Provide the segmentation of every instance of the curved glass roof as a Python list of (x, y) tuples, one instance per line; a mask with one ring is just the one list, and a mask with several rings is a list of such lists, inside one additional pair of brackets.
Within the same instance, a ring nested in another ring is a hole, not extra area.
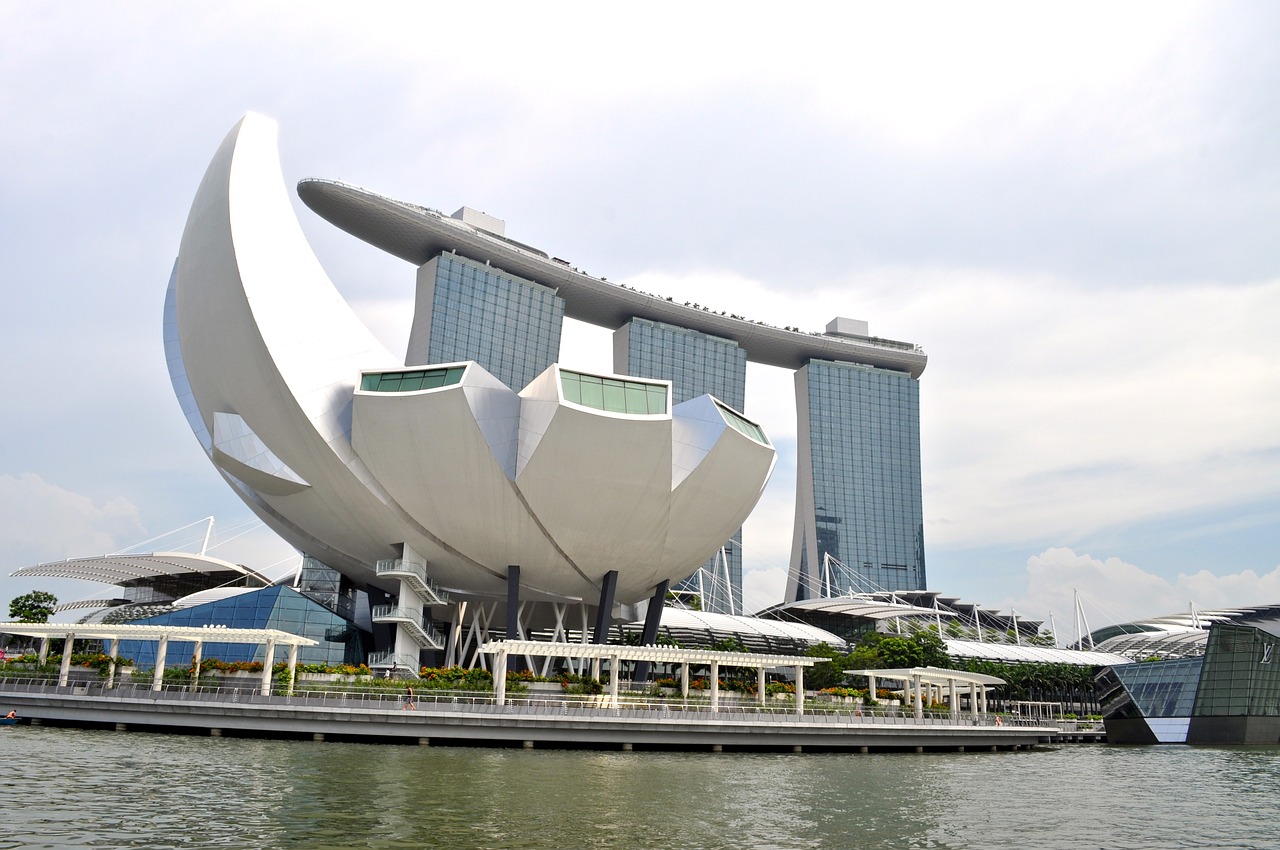
[(107, 584), (117, 584), (168, 575), (198, 574), (209, 575), (221, 572), (228, 572), (262, 581), (264, 585), (270, 583), (267, 579), (249, 568), (211, 557), (188, 553), (158, 552), (146, 554), (120, 554), (70, 559), (33, 565), (14, 571), (10, 576), (19, 577), (35, 576), (99, 582)]
[(1006, 663), (1052, 663), (1082, 666), (1108, 666), (1131, 663), (1131, 659), (1113, 652), (1059, 649), (1050, 647), (944, 639), (948, 655), (954, 658), (966, 658), (988, 660)]

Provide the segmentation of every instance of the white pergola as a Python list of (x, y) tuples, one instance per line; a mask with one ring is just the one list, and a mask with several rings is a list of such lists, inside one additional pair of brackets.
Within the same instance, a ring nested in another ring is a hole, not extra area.
[(47, 658), (49, 638), (62, 638), (66, 641), (62, 655), (58, 684), (65, 687), (68, 683), (72, 651), (75, 639), (109, 641), (108, 655), (112, 658), (107, 670), (106, 687), (111, 688), (115, 685), (116, 663), (120, 639), (158, 642), (152, 686), (152, 690), (161, 690), (169, 640), (194, 642), (195, 646), (193, 659), (194, 683), (198, 683), (204, 642), (266, 645), (262, 678), (262, 693), (269, 693), (275, 650), (278, 645), (289, 646), (288, 661), (290, 676), (289, 692), (291, 693), (299, 646), (318, 646), (318, 641), (274, 629), (243, 629), (220, 626), (188, 627), (153, 625), (97, 624), (40, 624), (12, 622), (0, 624), (0, 633), (42, 638), (39, 661), (42, 666)]
[(721, 667), (753, 668), (757, 670), (757, 692), (761, 705), (765, 700), (765, 670), (777, 668), (790, 668), (794, 670), (796, 689), (795, 712), (803, 715), (804, 697), (803, 670), (827, 659), (818, 658), (705, 650), (697, 650), (660, 646), (629, 646), (512, 640), (508, 641), (491, 641), (481, 646), (480, 651), (494, 656), (493, 672), (497, 705), (505, 705), (507, 661), (509, 656), (557, 657), (591, 659), (593, 663), (593, 676), (598, 679), (601, 661), (610, 661), (609, 707), (616, 708), (618, 704), (618, 689), (621, 661), (626, 660), (679, 664), (681, 668), (681, 693), (687, 699), (689, 690), (689, 669), (691, 665), (706, 665), (710, 667), (710, 699), (712, 712), (719, 710), (719, 693), (718, 678)]
[(987, 711), (987, 687), (1005, 685), (1005, 680), (992, 676), (951, 669), (931, 667), (915, 667), (917, 668), (846, 670), (844, 674), (864, 676), (868, 679), (868, 693), (874, 700), (878, 679), (901, 681), (905, 696), (912, 700), (914, 716), (918, 719), (923, 717), (923, 696), (928, 693), (932, 701), (941, 702), (945, 687), (952, 718), (959, 718), (959, 685), (963, 684), (968, 686), (970, 714), (976, 716)]

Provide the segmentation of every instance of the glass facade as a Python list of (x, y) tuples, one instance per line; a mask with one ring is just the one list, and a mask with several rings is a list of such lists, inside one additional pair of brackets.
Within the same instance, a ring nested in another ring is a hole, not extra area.
[(1109, 673), (1123, 689), (1106, 690), (1108, 680), (1105, 675), (1101, 681), (1099, 690), (1110, 694), (1112, 698), (1103, 700), (1105, 713), (1110, 717), (1131, 717), (1159, 718), (1190, 717), (1195, 703), (1203, 658), (1191, 658), (1159, 662), (1143, 662), (1109, 668)]
[[(668, 324), (634, 318), (615, 334), (614, 370), (619, 373), (638, 377), (671, 381), (673, 406), (708, 393), (739, 412), (745, 407), (746, 353), (735, 341)], [(718, 613), (743, 613), (741, 531), (739, 529), (714, 558), (701, 567), (699, 573), (672, 588), (678, 595), (698, 595), (702, 610)], [(733, 413), (721, 410), (729, 424), (761, 442), (768, 443), (758, 427)], [(743, 428), (743, 424), (754, 429), (757, 434)]]
[(430, 330), (425, 363), (432, 364), (472, 360), (517, 392), (558, 360), (564, 312), (564, 301), (547, 287), (506, 274), (493, 267), (447, 252), (434, 259), (435, 275), (430, 314)]
[(1274, 632), (1279, 624), (1272, 622), (1269, 629), (1259, 625), (1215, 624), (1210, 632), (1194, 716), (1280, 716), (1280, 640)]
[(377, 373), (367, 373), (362, 376), (361, 390), (368, 391), (393, 393), (410, 392), (433, 389), (456, 384), (461, 380), (466, 367), (458, 366), (449, 368), (418, 370), (411, 370)]
[(918, 383), (907, 374), (855, 364), (811, 360), (797, 374), (798, 432), (798, 471), (796, 531), (788, 590), (788, 601), (880, 590), (922, 590), (926, 588), (921, 487)]
[[(314, 601), (287, 587), (274, 586), (139, 621), (135, 625), (157, 625), (188, 626), (223, 625), (234, 628), (276, 629), (320, 641), (317, 646), (299, 648), (298, 660), (299, 664), (358, 664), (363, 662), (365, 649), (361, 632), (350, 623)], [(217, 658), (224, 661), (263, 661), (266, 647), (247, 644), (209, 642), (203, 643), (202, 658)], [(134, 660), (139, 670), (155, 667), (156, 642), (121, 640), (120, 655)], [(171, 641), (166, 652), (166, 667), (190, 664), (196, 646), (192, 642)], [(286, 650), (277, 649), (276, 662), (287, 660)]]
[(609, 412), (639, 415), (659, 415), (667, 413), (667, 386), (660, 384), (652, 384), (575, 372), (561, 369), (560, 373), (563, 395), (566, 401)]

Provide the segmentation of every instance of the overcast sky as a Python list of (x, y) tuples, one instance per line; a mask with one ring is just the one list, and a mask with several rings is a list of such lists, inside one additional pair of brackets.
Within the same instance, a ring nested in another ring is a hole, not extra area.
[[(611, 280), (774, 323), (819, 331), (836, 315), (869, 320), (873, 334), (922, 344), (930, 359), (921, 386), (925, 536), (930, 589), (1056, 623), (1071, 638), (1073, 589), (1084, 595), (1091, 624), (1203, 607), (1280, 602), (1280, 188), (1280, 6), (1268, 3), (870, 4), (722, 4), (329, 4), (9, 3), (0, 4), (0, 348), (7, 384), (0, 420), (0, 601), (38, 586), (74, 600), (94, 587), (7, 575), (30, 563), (120, 550), (213, 514), (223, 543), (210, 553), (259, 567), (288, 562), (290, 550), (262, 529), (235, 538), (251, 515), (215, 473), (183, 420), (166, 375), (160, 330), (164, 291), (191, 199), (217, 144), (246, 110), (278, 120), (285, 178), (330, 177), (448, 212), (466, 204), (506, 220), (507, 234)], [(795, 413), (790, 375), (751, 365), (746, 406), (779, 446), (779, 466), (744, 541), (748, 608), (781, 600), (794, 511)], [(335, 229), (297, 203), (305, 233), (339, 289), (389, 347), (403, 349), (411, 312), (415, 270)], [(573, 327), (561, 357), (570, 366), (610, 368), (609, 333)], [(199, 548), (202, 527), (142, 548)]]

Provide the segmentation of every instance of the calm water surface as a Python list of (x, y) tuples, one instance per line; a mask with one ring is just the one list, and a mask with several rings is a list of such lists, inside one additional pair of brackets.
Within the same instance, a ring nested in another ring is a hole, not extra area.
[(965, 754), (802, 755), (618, 753), (465, 749), (209, 738), (20, 726), (0, 729), (0, 848), (128, 847), (139, 848), (856, 848), (1280, 848), (1276, 802), (1280, 797), (1280, 748), (1227, 748), (1066, 746), (1032, 752)]

